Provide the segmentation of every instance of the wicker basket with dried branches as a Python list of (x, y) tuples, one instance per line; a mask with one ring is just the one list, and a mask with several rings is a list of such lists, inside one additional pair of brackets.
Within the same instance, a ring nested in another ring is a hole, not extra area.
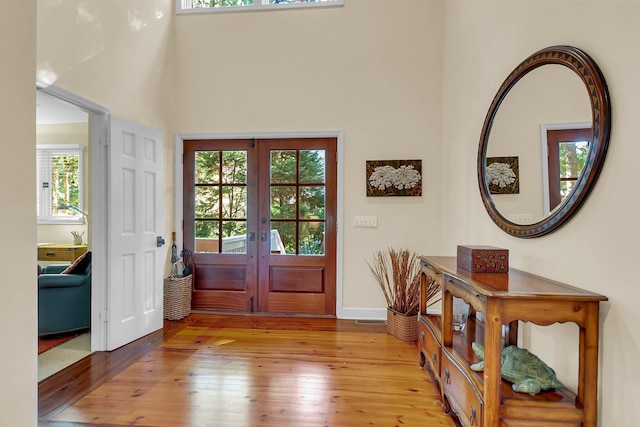
[[(383, 293), (387, 303), (387, 331), (391, 334), (404, 341), (416, 341), (418, 333), (418, 325), (417, 316), (419, 311), (421, 266), (416, 254), (407, 249), (396, 250), (392, 248), (375, 252), (372, 263), (367, 263), (376, 281)], [(425, 301), (433, 303), (432, 299), (437, 295), (440, 289), (436, 283), (429, 281), (426, 287)]]

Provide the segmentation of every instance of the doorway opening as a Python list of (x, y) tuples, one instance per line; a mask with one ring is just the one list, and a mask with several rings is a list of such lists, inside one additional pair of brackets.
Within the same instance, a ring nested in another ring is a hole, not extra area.
[[(38, 211), (37, 241), (38, 247), (38, 377), (39, 381), (91, 354), (90, 328), (91, 324), (91, 279), (90, 266), (82, 268), (88, 270), (65, 276), (60, 274), (70, 265), (90, 257), (90, 227), (87, 207), (90, 196), (89, 185), (90, 179), (89, 156), (91, 139), (89, 113), (75, 105), (38, 90), (36, 101), (36, 130), (38, 187), (36, 191)], [(65, 282), (59, 278), (69, 278)]]
[[(56, 86), (38, 80), (36, 84), (37, 90), (37, 114), (38, 144), (63, 145), (71, 140), (73, 144), (83, 146), (82, 168), (84, 189), (81, 207), (70, 189), (62, 192), (64, 200), (59, 197), (54, 207), (49, 205), (69, 221), (68, 225), (56, 225), (62, 228), (56, 231), (51, 227), (57, 224), (47, 224), (49, 231), (40, 224), (37, 235), (38, 243), (59, 243), (64, 246), (61, 251), (43, 249), (43, 256), (39, 256), (38, 264), (69, 264), (84, 252), (91, 252), (90, 281), (91, 292), (89, 306), (90, 317), (89, 328), (80, 331), (90, 330), (90, 336), (82, 336), (82, 343), (78, 344), (87, 354), (104, 349), (104, 333), (106, 325), (100, 319), (104, 300), (102, 293), (106, 286), (106, 274), (104, 270), (106, 263), (105, 241), (106, 235), (106, 219), (103, 213), (107, 201), (102, 197), (91, 197), (96, 194), (106, 194), (106, 167), (102, 151), (106, 149), (108, 116), (109, 110), (91, 101)], [(47, 368), (47, 376), (65, 367), (57, 363), (57, 367)], [(74, 242), (72, 231), (79, 235), (82, 241)], [(39, 180), (39, 187), (52, 185), (51, 182), (44, 184)], [(63, 253), (64, 259), (57, 259), (59, 252)], [(45, 374), (44, 367), (39, 379)], [(73, 165), (73, 160), (66, 165)]]

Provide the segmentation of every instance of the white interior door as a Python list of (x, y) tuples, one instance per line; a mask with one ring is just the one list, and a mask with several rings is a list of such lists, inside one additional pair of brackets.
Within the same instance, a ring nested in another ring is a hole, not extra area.
[(163, 229), (163, 146), (161, 132), (117, 117), (112, 116), (109, 152), (108, 217), (108, 233), (107, 350), (113, 350), (163, 327), (163, 250), (157, 243)]

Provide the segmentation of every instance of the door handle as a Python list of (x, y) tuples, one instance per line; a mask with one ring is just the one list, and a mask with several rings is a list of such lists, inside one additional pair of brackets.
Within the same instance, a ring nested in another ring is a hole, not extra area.
[(157, 236), (157, 240), (156, 243), (157, 247), (162, 247), (165, 243), (165, 241), (163, 237), (161, 236)]
[(255, 232), (249, 232), (249, 241), (255, 241)]
[(261, 241), (267, 241), (267, 233), (265, 232), (261, 232)]

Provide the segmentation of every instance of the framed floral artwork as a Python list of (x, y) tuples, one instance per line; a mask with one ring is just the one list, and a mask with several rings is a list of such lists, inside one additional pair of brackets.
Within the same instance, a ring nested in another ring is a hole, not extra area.
[(489, 190), (491, 194), (519, 194), (519, 180), (518, 157), (486, 157), (486, 180), (489, 186)]
[(373, 161), (366, 161), (366, 194), (368, 197), (389, 196), (422, 196), (422, 160), (375, 160)]

